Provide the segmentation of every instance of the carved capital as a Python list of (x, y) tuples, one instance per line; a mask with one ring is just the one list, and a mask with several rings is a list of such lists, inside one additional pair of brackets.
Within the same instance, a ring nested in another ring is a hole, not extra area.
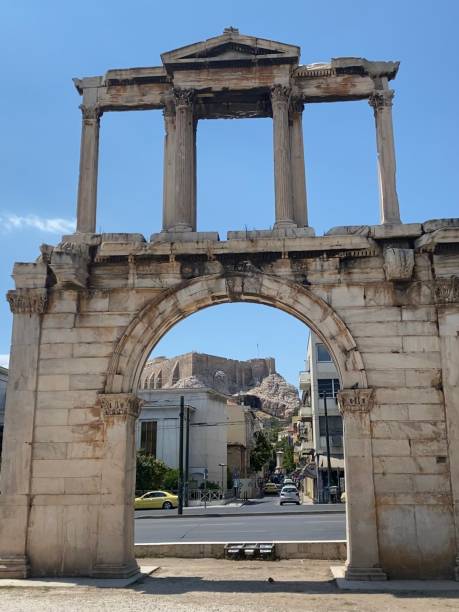
[(195, 91), (193, 89), (189, 89), (173, 88), (173, 94), (175, 102), (176, 109), (183, 108), (192, 108), (195, 95)]
[(344, 389), (338, 392), (337, 396), (338, 402), (338, 407), (341, 415), (345, 416), (346, 414), (359, 413), (368, 413), (371, 409), (373, 405), (373, 395), (374, 391), (371, 387), (370, 389)]
[(271, 87), (271, 98), (272, 104), (288, 104), (290, 100), (291, 88), (289, 87), (278, 84), (276, 84)]
[(39, 289), (18, 289), (9, 291), (6, 296), (13, 314), (42, 314), (45, 312), (47, 304), (47, 290), (43, 288)]
[(370, 106), (372, 106), (375, 112), (385, 107), (391, 107), (393, 103), (394, 91), (392, 90), (380, 90), (372, 93), (369, 97), (368, 102)]
[(111, 417), (120, 417), (126, 419), (129, 417), (138, 418), (143, 401), (133, 394), (125, 393), (120, 393), (118, 394), (100, 394), (98, 397), (98, 402), (102, 409), (102, 415), (104, 419)]
[(87, 125), (92, 125), (97, 122), (98, 123), (103, 113), (99, 107), (95, 106), (86, 106), (82, 104), (80, 107), (82, 114), (83, 122)]
[(436, 304), (448, 304), (459, 303), (459, 277), (454, 276), (452, 277), (443, 279), (439, 279), (434, 282), (434, 298)]

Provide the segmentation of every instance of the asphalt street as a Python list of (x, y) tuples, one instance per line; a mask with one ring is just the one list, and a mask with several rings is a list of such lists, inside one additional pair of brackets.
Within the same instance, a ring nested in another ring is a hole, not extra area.
[(245, 516), (231, 516), (213, 517), (185, 516), (172, 520), (165, 518), (138, 518), (135, 522), (135, 543), (186, 542), (222, 542), (255, 541), (341, 540), (345, 539), (345, 513), (333, 514), (327, 513), (280, 515), (255, 515), (249, 513)]

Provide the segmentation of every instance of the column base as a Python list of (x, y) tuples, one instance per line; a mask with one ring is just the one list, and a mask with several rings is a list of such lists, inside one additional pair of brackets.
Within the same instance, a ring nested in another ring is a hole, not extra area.
[(100, 564), (96, 565), (91, 573), (91, 577), (96, 578), (107, 578), (116, 579), (114, 578), (124, 579), (129, 578), (138, 574), (140, 575), (140, 568), (134, 559), (131, 563), (123, 564)]
[(313, 228), (309, 227), (300, 227), (292, 226), (290, 227), (274, 227), (274, 229), (268, 230), (235, 231), (229, 231), (227, 234), (227, 240), (251, 240), (261, 238), (290, 238), (313, 237), (315, 236), (315, 232)]
[(28, 577), (30, 572), (30, 568), (27, 557), (23, 556), (16, 556), (12, 557), (0, 557), (0, 578), (7, 579), (24, 579)]
[(387, 575), (381, 568), (377, 567), (370, 568), (352, 567), (345, 567), (344, 576), (345, 580), (360, 581), (383, 581), (387, 580)]
[(188, 242), (211, 241), (219, 241), (219, 236), (218, 232), (205, 232), (183, 231), (167, 230), (160, 233), (151, 234), (150, 242)]

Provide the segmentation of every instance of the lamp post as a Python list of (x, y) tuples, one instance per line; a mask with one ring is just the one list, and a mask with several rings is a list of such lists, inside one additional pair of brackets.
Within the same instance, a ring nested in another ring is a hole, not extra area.
[(224, 468), (225, 468), (227, 464), (222, 463), (218, 463), (221, 468), (221, 482), (222, 494), (222, 498), (223, 500), (224, 490)]

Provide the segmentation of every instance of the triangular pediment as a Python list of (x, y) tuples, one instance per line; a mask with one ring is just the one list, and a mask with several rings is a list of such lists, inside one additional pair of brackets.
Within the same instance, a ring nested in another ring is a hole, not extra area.
[(228, 63), (245, 63), (249, 62), (266, 63), (298, 63), (301, 49), (297, 46), (240, 34), (236, 28), (226, 28), (222, 35), (200, 42), (185, 46), (161, 55), (163, 63), (167, 70), (193, 67), (202, 64), (207, 66)]

